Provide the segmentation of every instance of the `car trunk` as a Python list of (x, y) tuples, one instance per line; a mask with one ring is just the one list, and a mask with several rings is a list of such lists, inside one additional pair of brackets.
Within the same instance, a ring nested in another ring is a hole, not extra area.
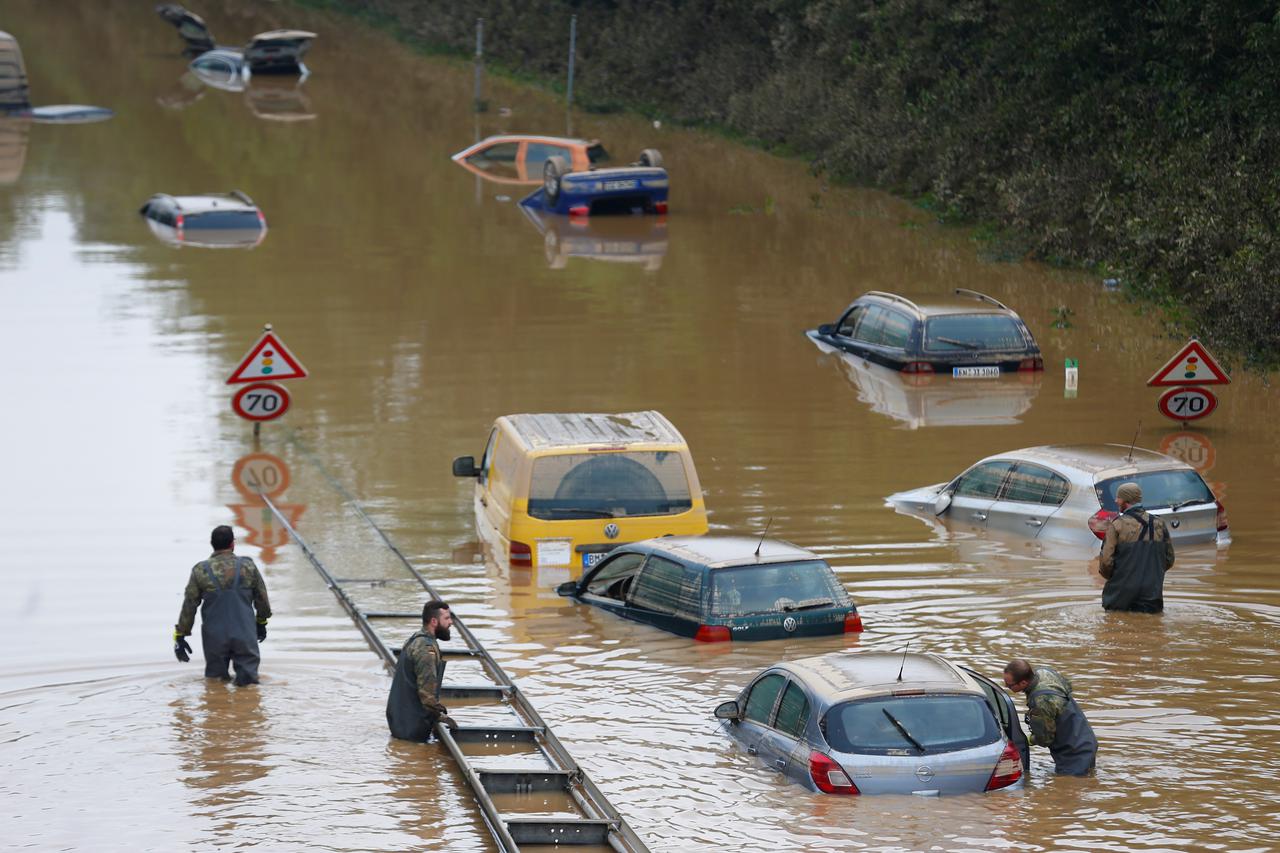
[(1143, 491), (1143, 509), (1163, 520), (1175, 545), (1212, 541), (1217, 537), (1218, 504), (1212, 492), (1197, 472), (1188, 468), (1147, 471), (1110, 478), (1098, 482), (1095, 487), (1102, 509), (1112, 512), (1119, 512), (1115, 491), (1124, 483), (1136, 483)]
[(993, 743), (952, 752), (917, 755), (907, 748), (902, 755), (870, 755), (854, 753), (832, 753), (831, 757), (841, 765), (862, 794), (905, 794), (934, 795), (984, 792), (1004, 748), (1004, 740), (998, 740)]

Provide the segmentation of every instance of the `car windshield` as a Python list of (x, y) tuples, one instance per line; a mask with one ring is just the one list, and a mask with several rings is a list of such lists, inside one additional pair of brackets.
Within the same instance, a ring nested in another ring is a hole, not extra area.
[(998, 314), (962, 314), (931, 317), (926, 321), (924, 347), (926, 351), (941, 352), (959, 352), (993, 350), (1025, 350), (1027, 345), (1019, 325), (1011, 316)]
[(921, 754), (917, 744), (927, 753), (949, 752), (990, 743), (1001, 737), (996, 721), (984, 699), (967, 695), (940, 694), (909, 696), (883, 696), (840, 704), (830, 709), (823, 721), (824, 733), (832, 748), (839, 752), (873, 754)]
[(598, 143), (588, 146), (587, 153), (589, 161), (593, 165), (598, 163), (608, 161), (610, 157), (603, 145)]
[(828, 565), (820, 560), (719, 569), (713, 572), (711, 612), (713, 616), (728, 616), (788, 612), (812, 608), (834, 606), (850, 607), (851, 603), (848, 593)]
[(680, 453), (669, 451), (629, 451), (604, 453), (576, 453), (538, 457), (532, 471), (528, 509), (529, 516), (542, 519), (599, 518), (677, 514), (692, 509), (692, 502), (688, 476)]
[(257, 210), (218, 210), (197, 213), (185, 214), (184, 221), (186, 229), (197, 228), (226, 229), (259, 229), (261, 225)]
[(1147, 472), (1109, 479), (1098, 483), (1095, 488), (1101, 505), (1104, 509), (1114, 512), (1119, 511), (1115, 493), (1121, 484), (1128, 482), (1137, 483), (1142, 490), (1143, 496), (1142, 505), (1146, 508), (1159, 508), (1197, 503), (1214, 503), (1215, 497), (1197, 472), (1184, 469)]

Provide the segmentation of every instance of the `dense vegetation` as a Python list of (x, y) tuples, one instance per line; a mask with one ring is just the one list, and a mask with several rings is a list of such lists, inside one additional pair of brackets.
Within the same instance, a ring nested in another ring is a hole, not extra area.
[(1132, 292), (1159, 302), (1184, 326), (1257, 365), (1280, 363), (1280, 251), (1276, 222), (1280, 211), (1280, 2), (1172, 0), (1132, 4), (1084, 0), (1001, 3), (990, 0), (598, 0), (330, 0), (330, 5), (374, 13), (424, 45), (466, 53), (473, 46), (475, 17), (484, 16), (488, 53), (505, 68), (549, 80), (563, 79), (568, 15), (579, 14), (577, 103), (588, 108), (634, 107), (691, 123), (709, 123), (808, 158), (832, 178), (887, 188), (926, 201), (948, 218), (994, 223), (1029, 256), (1098, 268), (1120, 278)]

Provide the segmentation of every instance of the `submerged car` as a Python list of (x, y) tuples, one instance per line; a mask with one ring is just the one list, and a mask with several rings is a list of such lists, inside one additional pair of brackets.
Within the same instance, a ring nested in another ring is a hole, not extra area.
[(855, 299), (835, 323), (824, 324), (806, 333), (811, 339), (878, 364), (908, 373), (947, 373), (958, 378), (997, 378), (1002, 372), (1043, 370), (1043, 359), (1038, 345), (1018, 314), (998, 300), (972, 290), (957, 288), (951, 296), (923, 296), (914, 298), (873, 290)]
[(929, 518), (944, 517), (962, 525), (1024, 536), (1096, 546), (1118, 511), (1115, 494), (1120, 484), (1133, 481), (1143, 489), (1143, 508), (1164, 520), (1174, 544), (1231, 541), (1226, 511), (1197, 471), (1187, 463), (1154, 451), (1110, 444), (1038, 446), (1002, 453), (981, 460), (950, 481), (891, 495), (887, 502), (900, 511)]
[(862, 621), (851, 598), (828, 564), (811, 552), (780, 540), (721, 535), (713, 536), (657, 538), (614, 548), (596, 568), (586, 571), (581, 579), (560, 585), (558, 593), (623, 617), (701, 641), (760, 640), (827, 635), (863, 631)]
[(248, 195), (238, 191), (225, 194), (209, 194), (182, 196), (155, 194), (139, 209), (154, 234), (164, 242), (177, 246), (196, 246), (208, 248), (253, 248), (264, 239), (267, 230), (266, 219)]
[(637, 161), (625, 167), (593, 168), (587, 171), (575, 171), (572, 164), (558, 156), (549, 157), (544, 164), (542, 187), (520, 201), (521, 206), (538, 211), (578, 217), (603, 214), (630, 213), (665, 214), (668, 209), (669, 179), (660, 153), (655, 149), (646, 149), (641, 152)]
[(495, 183), (518, 185), (532, 185), (542, 182), (545, 164), (552, 157), (561, 157), (570, 169), (586, 171), (608, 160), (608, 154), (599, 141), (573, 138), (523, 134), (506, 134), (488, 137), (453, 155), (452, 160), (477, 175)]
[(209, 28), (201, 17), (177, 4), (167, 3), (156, 6), (157, 14), (176, 28), (185, 45), (184, 54), (195, 57), (191, 63), (192, 70), (208, 84), (220, 88), (230, 88), (236, 85), (232, 77), (239, 80), (240, 88), (230, 90), (239, 91), (250, 74), (292, 74), (305, 76), (308, 72), (302, 60), (317, 36), (314, 32), (292, 29), (274, 30), (257, 34), (243, 47), (217, 45)]
[(31, 120), (36, 123), (59, 124), (86, 124), (105, 120), (115, 115), (111, 109), (82, 105), (54, 105), (37, 107), (30, 104), (30, 91), (23, 56), (17, 40), (9, 33), (0, 31), (0, 117)]
[(758, 675), (736, 698), (714, 709), (726, 732), (771, 769), (814, 791), (831, 794), (905, 794), (932, 795), (990, 791), (1018, 785), (1029, 765), (1028, 746), (1011, 698), (991, 680), (933, 654), (853, 651), (836, 653), (775, 664)]

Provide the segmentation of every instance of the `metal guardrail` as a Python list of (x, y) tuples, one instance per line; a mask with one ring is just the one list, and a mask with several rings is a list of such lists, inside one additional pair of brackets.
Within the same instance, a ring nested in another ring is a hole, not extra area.
[[(444, 724), (437, 724), (435, 733), (453, 758), (472, 791), (490, 833), (504, 853), (518, 853), (522, 845), (604, 845), (622, 853), (648, 853), (648, 847), (579, 766), (525, 696), (455, 614), (452, 621), (466, 647), (441, 649), (444, 658), (478, 660), (492, 684), (441, 684), (441, 698), (487, 700), (507, 708), (516, 718), (515, 725), (461, 725), (452, 733)], [(337, 579), (327, 570), (318, 556), (269, 497), (261, 495), (263, 501), (327, 584), (369, 644), (389, 669), (394, 669), (400, 649), (387, 644), (372, 623), (382, 619), (421, 619), (421, 612), (361, 610), (343, 585), (384, 585), (387, 579)], [(514, 743), (530, 744), (547, 763), (547, 769), (516, 767), (509, 769), (477, 766), (464, 751), (463, 744), (500, 745)], [(549, 791), (565, 793), (580, 815), (523, 815), (501, 812), (493, 800), (492, 794), (521, 794)], [(434, 599), (442, 600), (434, 588), (342, 485), (331, 477), (314, 457), (312, 461), (353, 510), (374, 529), (416, 582)]]

